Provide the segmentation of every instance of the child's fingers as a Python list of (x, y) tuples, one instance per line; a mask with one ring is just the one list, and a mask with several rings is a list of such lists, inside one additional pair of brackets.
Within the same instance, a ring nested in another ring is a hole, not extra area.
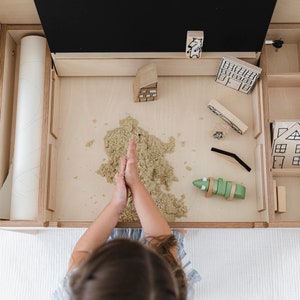
[(126, 167), (126, 159), (125, 157), (121, 157), (120, 160), (119, 175), (124, 176)]
[(118, 173), (115, 174), (115, 179), (117, 182), (124, 181), (125, 174), (126, 164), (127, 161), (125, 157), (121, 157), (120, 160), (119, 170)]
[(127, 158), (130, 159), (137, 160), (137, 158), (136, 143), (134, 139), (131, 139), (129, 142), (128, 148), (127, 151)]

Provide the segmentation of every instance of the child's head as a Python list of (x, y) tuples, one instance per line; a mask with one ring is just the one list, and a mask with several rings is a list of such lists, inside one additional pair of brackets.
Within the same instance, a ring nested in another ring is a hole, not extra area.
[(143, 245), (138, 242), (125, 239), (116, 239), (106, 243), (95, 251), (91, 256), (78, 270), (74, 275), (71, 282), (71, 289), (73, 293), (72, 299), (87, 299), (92, 300), (96, 299), (135, 300), (154, 300), (185, 299), (186, 295), (186, 287), (181, 286), (182, 278), (178, 281), (175, 276), (174, 272), (164, 258), (149, 247)]

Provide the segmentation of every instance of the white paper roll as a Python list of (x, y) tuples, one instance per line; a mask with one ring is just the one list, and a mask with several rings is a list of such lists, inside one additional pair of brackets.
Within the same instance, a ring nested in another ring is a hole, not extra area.
[(21, 39), (20, 54), (20, 60), (17, 103), (16, 122), (15, 140), (13, 164), (13, 177), (11, 207), (11, 220), (36, 220), (38, 213), (38, 199), (39, 191), (40, 169), (41, 145), (43, 112), (44, 90), (45, 59), (46, 49), (46, 38), (38, 36), (28, 36)]

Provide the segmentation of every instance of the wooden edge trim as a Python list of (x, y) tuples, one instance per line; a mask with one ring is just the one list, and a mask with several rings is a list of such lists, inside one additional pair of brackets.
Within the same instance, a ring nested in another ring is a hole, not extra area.
[(7, 25), (7, 30), (43, 30), (43, 29), (42, 25), (38, 24), (7, 24), (6, 27)]
[(39, 175), (40, 175), (39, 185), (38, 206), (38, 220), (43, 221), (44, 219), (45, 207), (47, 192), (46, 180), (47, 176), (47, 166), (48, 144), (48, 118), (49, 106), (50, 86), (50, 82), (51, 56), (50, 51), (46, 45), (45, 58), (45, 62), (44, 85), (44, 96), (43, 94), (44, 101), (43, 114), (42, 129), (41, 146), (42, 144), (41, 151), (41, 159)]
[(0, 32), (0, 118), (1, 116), (2, 98), (3, 81), (4, 73), (4, 61), (5, 53), (6, 41), (7, 25), (1, 25)]
[[(264, 228), (268, 227), (268, 222), (168, 222), (169, 226), (173, 229), (180, 228), (218, 228)], [(60, 221), (56, 224), (61, 228), (85, 228), (89, 227), (92, 222), (87, 222), (89, 221), (84, 222), (66, 221)], [(140, 222), (136, 222), (128, 223), (119, 222), (115, 228), (141, 228)], [(300, 228), (300, 221), (298, 225)], [(49, 226), (52, 222), (49, 222)]]

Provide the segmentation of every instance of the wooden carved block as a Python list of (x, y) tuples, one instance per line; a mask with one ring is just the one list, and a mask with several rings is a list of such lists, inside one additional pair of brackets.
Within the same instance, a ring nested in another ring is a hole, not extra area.
[(187, 32), (186, 47), (186, 57), (189, 58), (201, 58), (202, 51), (204, 39), (204, 32), (202, 31), (189, 31)]
[(262, 69), (256, 66), (234, 57), (223, 57), (219, 66), (218, 72), (216, 78), (216, 82), (217, 82), (234, 89), (247, 94), (251, 91), (255, 84), (257, 80), (260, 76)]
[(152, 63), (142, 67), (137, 71), (135, 79), (133, 86), (134, 100), (136, 102), (141, 102), (152, 101), (157, 100), (157, 94), (158, 80), (156, 66), (154, 63)]
[(204, 191), (205, 191), (205, 195), (206, 197), (210, 197), (214, 194), (218, 195), (223, 196), (228, 200), (233, 200), (233, 198), (244, 199), (245, 199), (246, 189), (244, 185), (240, 184), (236, 184), (235, 182), (231, 181), (226, 181), (221, 178), (217, 178), (217, 179), (210, 177), (209, 178), (203, 177), (205, 178), (195, 180), (193, 181), (193, 185)]
[(282, 212), (286, 212), (286, 190), (285, 186), (277, 186), (277, 212), (282, 213)]
[(208, 108), (217, 115), (223, 120), (227, 123), (236, 131), (240, 134), (244, 134), (247, 131), (248, 127), (247, 125), (243, 123), (243, 122), (227, 109), (216, 100), (212, 99), (214, 100), (209, 101)]

